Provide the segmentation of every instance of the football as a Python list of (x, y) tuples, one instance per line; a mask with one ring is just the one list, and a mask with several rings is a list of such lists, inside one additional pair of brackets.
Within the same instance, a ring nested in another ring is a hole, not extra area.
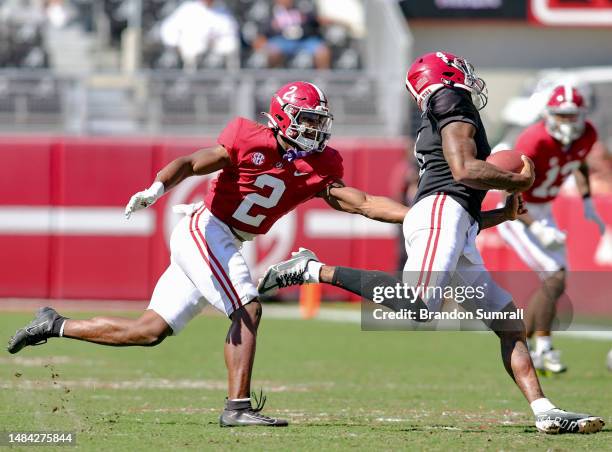
[(488, 157), (486, 161), (491, 164), (496, 166), (504, 170), (516, 173), (520, 173), (523, 167), (523, 162), (521, 158), (522, 154), (520, 152), (512, 150), (503, 150), (493, 153)]

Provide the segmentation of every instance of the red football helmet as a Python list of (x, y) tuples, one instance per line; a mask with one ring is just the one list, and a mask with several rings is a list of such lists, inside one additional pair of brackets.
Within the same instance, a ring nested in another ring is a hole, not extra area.
[(585, 127), (586, 105), (584, 98), (576, 88), (568, 84), (563, 84), (554, 88), (548, 101), (546, 106), (545, 113), (546, 127), (549, 134), (566, 146), (578, 138), (583, 134)]
[(276, 129), (278, 133), (306, 153), (323, 151), (331, 135), (331, 128), (333, 117), (329, 111), (327, 97), (315, 84), (301, 81), (296, 81), (285, 85), (272, 96), (269, 113), (264, 113), (269, 119), (269, 127)]
[(456, 87), (469, 91), (474, 104), (479, 111), (487, 104), (488, 94), (485, 82), (477, 76), (472, 65), (464, 59), (447, 52), (438, 51), (425, 54), (417, 58), (411, 66), (406, 77), (406, 86), (416, 101), (421, 111), (425, 111), (430, 97), (441, 88), (448, 87)]

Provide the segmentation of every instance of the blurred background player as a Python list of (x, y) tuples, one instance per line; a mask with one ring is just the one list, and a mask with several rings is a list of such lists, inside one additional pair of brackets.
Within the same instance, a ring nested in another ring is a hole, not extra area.
[(604, 235), (606, 225), (597, 213), (592, 200), (589, 179), (589, 169), (585, 159), (597, 141), (597, 134), (593, 125), (585, 119), (586, 103), (582, 94), (573, 86), (565, 84), (554, 87), (546, 106), (543, 119), (524, 130), (517, 138), (515, 149), (530, 157), (535, 164), (536, 178), (532, 187), (523, 194), (529, 212), (519, 217), (519, 221), (499, 225), (500, 234), (530, 268), (537, 272), (543, 283), (530, 300), (526, 315), (527, 337), (535, 335), (532, 354), (535, 367), (542, 373), (562, 373), (568, 368), (561, 361), (559, 351), (553, 348), (551, 330), (556, 311), (555, 306), (565, 290), (567, 262), (566, 234), (559, 229), (552, 214), (552, 204), (565, 180), (573, 175), (578, 190), (583, 199), (584, 217), (595, 223), (599, 234)]
[(64, 337), (113, 346), (155, 346), (168, 336), (178, 334), (208, 303), (227, 315), (231, 322), (225, 344), (225, 360), (228, 371), (228, 396), (220, 421), (221, 426), (286, 426), (288, 421), (262, 416), (263, 400), (254, 409), (249, 398), (257, 331), (262, 312), (257, 290), (252, 281), (249, 268), (241, 251), (242, 243), (268, 231), (278, 219), (302, 203), (316, 196), (322, 197), (335, 209), (386, 222), (402, 223), (408, 208), (387, 198), (371, 196), (344, 185), (342, 159), (337, 151), (327, 145), (331, 132), (332, 117), (327, 104), (327, 98), (317, 86), (306, 82), (293, 82), (284, 86), (273, 95), (269, 110), (267, 127), (241, 117), (232, 120), (219, 136), (217, 145), (174, 160), (161, 170), (151, 187), (132, 196), (125, 210), (126, 216), (147, 207), (188, 177), (207, 174), (221, 170), (203, 205), (180, 206), (186, 217), (175, 227), (170, 240), (171, 263), (157, 282), (148, 309), (137, 319), (114, 317), (98, 317), (87, 320), (66, 319), (50, 307), (42, 308), (30, 324), (17, 332), (9, 341), (8, 352), (16, 353), (26, 346), (44, 343), (50, 337)]
[[(440, 312), (445, 297), (427, 292), (430, 287), (446, 288), (456, 284), (483, 288), (483, 299), (462, 302), (463, 307), (474, 312), (479, 308), (488, 312), (517, 312), (511, 295), (495, 282), (486, 268), (474, 241), (479, 231), (516, 217), (506, 209), (481, 213), (481, 204), (488, 189), (502, 189), (516, 194), (529, 189), (535, 181), (534, 164), (525, 156), (521, 173), (510, 172), (485, 162), (491, 151), (479, 112), (487, 103), (487, 86), (468, 61), (447, 52), (438, 51), (417, 57), (406, 75), (406, 86), (423, 114), (415, 145), (415, 153), (420, 169), (418, 187), (414, 202), (403, 224), (408, 259), (404, 268), (403, 283), (422, 291), (415, 308), (419, 319), (423, 311)], [(601, 430), (604, 424), (600, 417), (558, 409), (544, 395), (527, 348), (524, 323), (521, 319), (509, 317), (484, 322), (499, 338), (504, 366), (527, 400), (534, 414), (536, 428), (543, 433), (592, 433)], [(331, 284), (371, 300), (374, 287), (394, 287), (402, 282), (382, 272), (323, 265), (310, 250), (301, 249), (293, 258), (270, 267), (258, 286), (260, 293), (279, 287), (310, 282)]]

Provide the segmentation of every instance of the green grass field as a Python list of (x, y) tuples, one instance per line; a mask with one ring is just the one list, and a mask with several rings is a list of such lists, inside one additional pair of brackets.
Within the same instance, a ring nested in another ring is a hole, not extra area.
[[(612, 374), (605, 369), (605, 356), (610, 346), (608, 342), (569, 338), (556, 341), (571, 369), (568, 374), (542, 381), (549, 397), (561, 407), (600, 414), (609, 422), (602, 433), (594, 435), (545, 436), (536, 432), (529, 407), (504, 371), (499, 357), (497, 341), (493, 334), (461, 332), (362, 332), (357, 324), (266, 318), (264, 308), (254, 374), (254, 388), (262, 387), (269, 395), (265, 413), (290, 419), (290, 428), (219, 429), (218, 418), (225, 394), (225, 373), (222, 348), (228, 321), (218, 316), (202, 316), (194, 320), (181, 335), (153, 348), (110, 348), (56, 338), (44, 346), (26, 349), (16, 355), (0, 354), (0, 431), (65, 430), (76, 432), (78, 448), (85, 450), (329, 450), (395, 450), (399, 449), (494, 450), (612, 450)], [(2, 313), (0, 330), (6, 338), (31, 318), (29, 314)]]

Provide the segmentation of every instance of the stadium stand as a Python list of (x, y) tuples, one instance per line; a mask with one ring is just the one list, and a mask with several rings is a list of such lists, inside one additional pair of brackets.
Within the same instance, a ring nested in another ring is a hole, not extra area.
[[(398, 71), (381, 70), (379, 59), (382, 53), (366, 43), (366, 22), (376, 19), (379, 24), (389, 20), (401, 21), (399, 14), (388, 13), (398, 5), (382, 0), (377, 0), (370, 6), (360, 0), (335, 0), (342, 5), (342, 14), (323, 0), (295, 0), (300, 7), (318, 12), (321, 36), (331, 55), (331, 70), (320, 71), (313, 67), (313, 59), (298, 55), (285, 61), (285, 67), (268, 69), (251, 46), (262, 24), (270, 19), (273, 6), (272, 0), (216, 0), (212, 6), (236, 21), (239, 38), (239, 50), (227, 58), (219, 58), (206, 51), (189, 67), (185, 66), (179, 48), (163, 44), (162, 25), (186, 1), (172, 0), (57, 0), (50, 2), (39, 0), (6, 0), (0, 4), (0, 41), (0, 114), (3, 120), (0, 131), (18, 131), (36, 124), (39, 131), (51, 131), (75, 134), (178, 134), (191, 135), (216, 134), (221, 126), (234, 115), (258, 118), (261, 111), (267, 109), (270, 95), (279, 85), (295, 79), (313, 80), (327, 91), (335, 113), (334, 132), (336, 136), (353, 134), (375, 136), (403, 134), (405, 107), (398, 94), (403, 91), (403, 86), (388, 83), (388, 79), (400, 76)], [(398, 39), (391, 40), (391, 31), (397, 36), (396, 27), (376, 27), (377, 42), (389, 42), (397, 46)], [(124, 63), (135, 54), (132, 66)], [(27, 89), (25, 79), (37, 89)], [(393, 104), (391, 108), (381, 109), (383, 103)], [(409, 54), (409, 49), (395, 51)], [(13, 31), (13, 22), (20, 32)], [(48, 10), (53, 2), (55, 11)]]
[[(241, 41), (240, 58), (240, 67), (261, 68), (268, 66), (265, 56), (255, 51), (253, 45), (259, 33), (271, 19), (273, 6), (271, 1), (263, 0), (229, 0), (225, 2), (216, 2), (214, 8), (232, 17), (237, 21)], [(142, 4), (142, 21), (144, 54), (143, 59), (144, 66), (149, 68), (178, 69), (183, 66), (175, 49), (164, 46), (161, 34), (162, 23), (174, 12), (181, 2), (158, 0), (144, 0)], [(322, 38), (331, 52), (331, 68), (351, 70), (361, 68), (361, 46), (363, 23), (362, 13), (358, 11), (346, 17), (358, 17), (344, 23), (333, 18), (320, 17)], [(113, 31), (126, 29), (127, 22), (121, 12), (121, 1), (113, 0), (106, 0), (112, 7), (107, 8)], [(314, 68), (313, 59), (302, 53), (285, 60), (285, 68)], [(218, 58), (204, 58), (197, 62), (200, 69), (225, 67), (234, 64), (233, 61), (223, 61)], [(315, 10), (316, 4), (309, 0), (298, 2), (306, 10)], [(359, 9), (360, 3), (356, 2), (355, 8)]]
[(43, 37), (43, 29), (45, 21), (44, 11), (39, 9), (35, 4), (25, 5), (15, 1), (6, 1), (0, 5), (0, 67), (36, 69), (45, 68), (49, 65), (48, 56)]

